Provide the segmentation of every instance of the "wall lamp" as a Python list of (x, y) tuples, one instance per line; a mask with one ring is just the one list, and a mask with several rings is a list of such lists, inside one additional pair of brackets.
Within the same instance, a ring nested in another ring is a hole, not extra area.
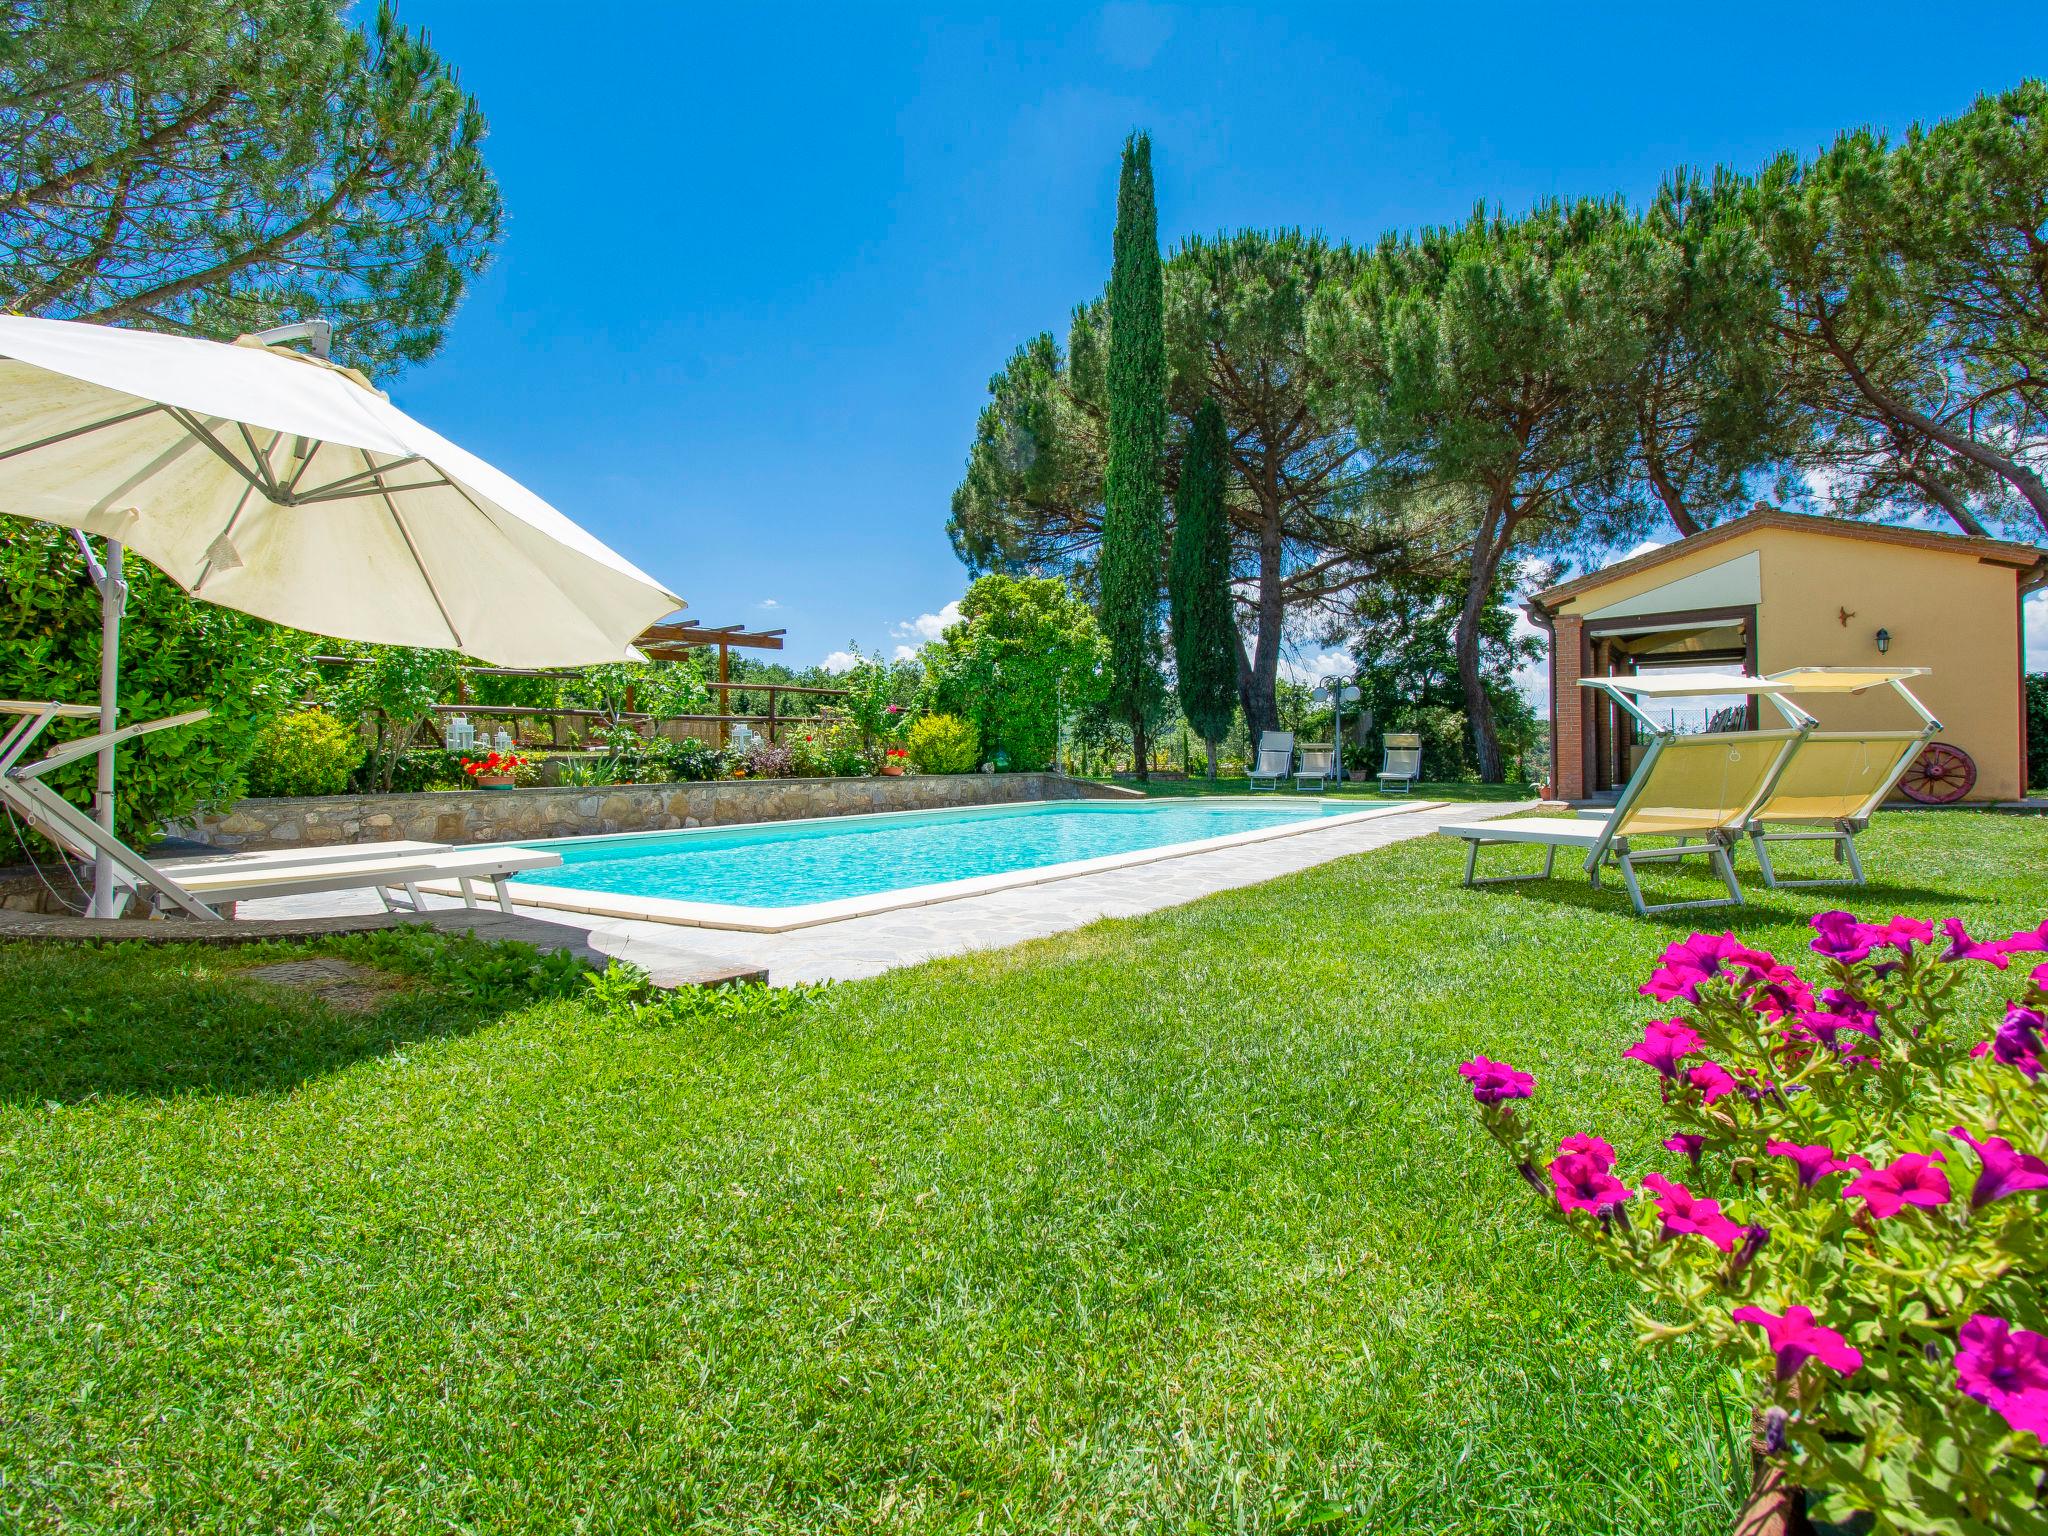
[(1890, 632), (1885, 628), (1879, 628), (1874, 636), (1877, 649), (1881, 655), (1888, 652), (1891, 641)]

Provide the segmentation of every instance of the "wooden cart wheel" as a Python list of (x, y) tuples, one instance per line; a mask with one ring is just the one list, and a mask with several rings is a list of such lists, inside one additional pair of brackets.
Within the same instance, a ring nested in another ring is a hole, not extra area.
[(1975, 785), (1978, 770), (1972, 758), (1960, 748), (1943, 742), (1933, 742), (1928, 745), (1900, 779), (1899, 788), (1906, 797), (1918, 803), (1934, 805), (1951, 804), (1961, 800)]

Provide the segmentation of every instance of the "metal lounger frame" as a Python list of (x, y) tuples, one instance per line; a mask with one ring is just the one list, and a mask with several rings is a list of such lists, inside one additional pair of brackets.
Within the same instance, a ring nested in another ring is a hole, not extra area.
[(30, 827), (68, 853), (89, 860), (103, 851), (132, 887), (147, 885), (193, 918), (221, 922), (220, 914), (196, 899), (139, 854), (39, 781), (42, 775), (73, 761), (97, 754), (101, 748), (160, 730), (196, 723), (211, 712), (196, 711), (89, 735), (67, 744), (24, 766), (19, 760), (54, 719), (96, 717), (98, 710), (55, 703), (40, 703), (13, 708), (19, 718), (0, 740), (0, 802)]
[[(1870, 818), (1894, 790), (1919, 753), (1904, 749), (1889, 775), (1850, 816), (1838, 818), (1823, 830), (1770, 832), (1764, 829), (1771, 824), (1760, 815), (1751, 819), (1747, 832), (1767, 888), (1777, 889), (1861, 886), (1866, 878), (1856, 848), (1856, 837), (1867, 828)], [(1770, 861), (1768, 844), (1814, 841), (1832, 843), (1836, 862), (1848, 865), (1849, 877), (1788, 879), (1780, 875)], [(1922, 720), (1921, 730), (1911, 733), (1858, 732), (1814, 733), (1808, 739), (1816, 743), (1843, 739), (1892, 740), (1923, 746), (1940, 733), (1944, 726), (1898, 678), (1887, 684)], [(1823, 672), (1836, 669), (1809, 669)]]
[[(85, 736), (56, 748), (29, 764), (20, 761), (53, 720), (98, 717), (98, 709), (57, 703), (0, 701), (0, 711), (20, 717), (0, 738), (0, 804), (68, 854), (88, 861), (101, 851), (117, 866), (130, 900), (147, 887), (152, 907), (160, 912), (166, 903), (202, 921), (226, 921), (204, 896), (187, 890), (173, 873), (159, 868), (45, 785), (40, 778), (58, 767), (98, 753), (103, 747), (162, 730), (189, 725), (208, 717), (209, 711), (195, 711)], [(439, 878), (431, 870), (373, 888), (388, 912), (425, 911), (417, 880)], [(457, 874), (465, 907), (478, 906), (472, 881), (488, 879), (502, 911), (514, 911), (504, 876)], [(390, 894), (393, 887), (403, 889), (411, 905), (402, 905)], [(334, 889), (361, 889), (365, 887), (339, 878)], [(224, 903), (239, 898), (220, 894), (211, 899)], [(336, 872), (345, 872), (348, 865), (337, 861)]]
[[(1615, 833), (1653, 778), (1655, 766), (1669, 746), (1682, 738), (1657, 723), (1620, 690), (1602, 689), (1651, 732), (1652, 741), (1585, 857), (1584, 868), (1594, 889), (1599, 889), (1602, 866), (1610, 861), (1619, 869), (1634, 910), (1640, 917), (1674, 910), (1717, 908), (1744, 904), (1729, 852), (1757, 808), (1767, 800), (1793, 755), (1815, 726), (1814, 718), (1774, 694), (1771, 700), (1791, 724), (1779, 730), (1715, 734), (1738, 735), (1750, 740), (1781, 738), (1780, 751), (1749, 801), (1726, 827), (1670, 835), (1679, 838), (1677, 846), (1645, 850), (1632, 848), (1628, 837)], [(1639, 864), (1672, 863), (1703, 854), (1729, 894), (1721, 898), (1651, 904), (1644, 900), (1637, 874)], [(1546, 843), (1543, 869), (1536, 873), (1479, 877), (1476, 873), (1477, 853), (1482, 846), (1508, 846), (1522, 840), (1468, 838), (1465, 885), (1513, 883), (1551, 878), (1558, 843)], [(1587, 679), (1585, 686), (1598, 687), (1598, 680)]]

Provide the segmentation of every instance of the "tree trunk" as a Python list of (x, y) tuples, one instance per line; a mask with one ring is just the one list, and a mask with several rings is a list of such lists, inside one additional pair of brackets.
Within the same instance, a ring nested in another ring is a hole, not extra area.
[(1700, 524), (1685, 505), (1683, 498), (1664, 471), (1662, 464), (1656, 457), (1645, 454), (1646, 475), (1681, 537), (1690, 537), (1700, 532)]
[(1905, 478), (1945, 512), (1965, 534), (1985, 538), (1991, 537), (1989, 530), (1970, 510), (1959, 495), (1939, 477), (1902, 463), (1901, 472)]
[(1138, 782), (1149, 782), (1149, 762), (1148, 745), (1143, 714), (1136, 714), (1131, 719), (1133, 743), (1133, 762), (1134, 776)]
[(1498, 504), (1505, 491), (1489, 505), (1475, 533), (1467, 591), (1455, 629), (1455, 655), (1481, 782), (1502, 783), (1504, 771), (1496, 724), (1481, 672), (1480, 624), (1514, 525), (1510, 508)]
[(1218, 744), (1216, 738), (1204, 738), (1207, 770), (1207, 779), (1214, 781), (1218, 775)]
[(1249, 669), (1241, 669), (1241, 702), (1255, 749), (1260, 732), (1279, 730), (1277, 703), (1277, 674), (1285, 620), (1283, 581), (1284, 554), (1278, 506), (1266, 508), (1260, 525), (1259, 564), (1255, 602), (1255, 645)]

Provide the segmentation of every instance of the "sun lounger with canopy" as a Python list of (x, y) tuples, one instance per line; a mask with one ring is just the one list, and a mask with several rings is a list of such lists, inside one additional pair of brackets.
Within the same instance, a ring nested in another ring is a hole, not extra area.
[[(1743, 898), (1729, 855), (1817, 722), (1762, 679), (1695, 673), (1647, 673), (1635, 677), (1583, 678), (1581, 685), (1605, 692), (1648, 732), (1650, 743), (1612, 812), (1604, 817), (1545, 817), (1447, 825), (1439, 831), (1468, 842), (1465, 879), (1467, 886), (1549, 878), (1558, 848), (1584, 851), (1584, 869), (1597, 888), (1602, 868), (1611, 862), (1619, 871), (1638, 915), (1684, 908), (1740, 905)], [(1693, 698), (1755, 691), (1769, 699), (1787, 723), (1784, 727), (1682, 735), (1652, 718), (1641, 705), (1645, 698)], [(1646, 904), (1637, 877), (1640, 865), (1706, 856), (1727, 895), (1699, 901)], [(1545, 848), (1544, 865), (1539, 873), (1482, 877), (1476, 871), (1481, 847), (1522, 843)], [(1672, 846), (1641, 848), (1643, 839), (1672, 842)]]
[[(1855, 695), (1886, 686), (1922, 721), (1919, 729), (1876, 732), (1810, 731), (1751, 820), (1747, 832), (1767, 886), (1774, 888), (1861, 884), (1864, 878), (1855, 840), (1913, 762), (1943, 727), (1905, 685), (1905, 679), (1926, 674), (1927, 668), (1852, 669), (1806, 668), (1768, 674), (1766, 681), (1775, 690), (1794, 697)], [(1851, 872), (1845, 879), (1785, 879), (1772, 866), (1768, 845), (1803, 841), (1831, 842), (1836, 859)]]

